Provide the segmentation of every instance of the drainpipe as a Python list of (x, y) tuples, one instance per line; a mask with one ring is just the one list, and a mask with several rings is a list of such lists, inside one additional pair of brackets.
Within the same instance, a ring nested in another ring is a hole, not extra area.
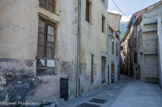
[[(109, 71), (108, 74), (109, 72), (108, 77), (108, 85), (110, 85), (110, 57), (109, 54), (110, 56), (109, 48), (110, 50), (109, 46), (110, 48), (110, 43), (109, 39), (110, 37), (109, 32), (110, 34), (109, 28), (109, 24), (107, 24), (107, 54), (108, 62), (108, 67), (109, 65), (108, 70)], [(109, 1), (108, 0), (107, 1), (107, 7), (108, 9)], [(108, 23), (109, 14), (108, 16), (107, 14), (107, 23)]]
[(76, 97), (80, 97), (80, 44), (81, 30), (81, 1), (83, 0), (78, 0), (78, 25), (77, 40), (77, 64), (76, 79)]
[(157, 25), (158, 31), (157, 30), (158, 38), (158, 60), (159, 64), (158, 62), (159, 70), (159, 83), (162, 89), (162, 50), (161, 52), (162, 48), (162, 41), (161, 43), (162, 37), (162, 33), (161, 28), (162, 30), (161, 22), (161, 20), (162, 22), (161, 17), (158, 17)]

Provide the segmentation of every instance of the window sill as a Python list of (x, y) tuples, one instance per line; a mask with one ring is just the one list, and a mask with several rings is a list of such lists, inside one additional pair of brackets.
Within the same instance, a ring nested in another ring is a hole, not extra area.
[(43, 7), (39, 6), (40, 8), (49, 12), (52, 14), (54, 14), (58, 16), (60, 16), (60, 14), (56, 12), (52, 12), (49, 10)]
[(37, 68), (36, 75), (37, 76), (47, 76), (50, 75), (48, 76), (55, 75), (56, 75), (56, 73), (54, 69), (56, 68), (54, 67), (39, 67), (41, 68)]

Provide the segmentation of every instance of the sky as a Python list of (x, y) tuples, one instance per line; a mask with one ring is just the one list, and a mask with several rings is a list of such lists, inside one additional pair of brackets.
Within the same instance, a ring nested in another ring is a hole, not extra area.
[[(118, 6), (126, 16), (123, 15), (122, 20), (121, 18), (121, 22), (125, 22), (129, 21), (130, 18), (132, 14), (145, 8), (161, 0), (114, 0)], [(118, 13), (122, 14), (116, 7), (112, 1), (113, 0), (108, 0), (109, 2), (109, 6), (108, 11), (116, 13)]]

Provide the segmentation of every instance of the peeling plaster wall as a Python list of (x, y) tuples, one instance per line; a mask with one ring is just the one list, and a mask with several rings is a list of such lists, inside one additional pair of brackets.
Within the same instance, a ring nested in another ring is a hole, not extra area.
[(33, 80), (34, 78), (36, 65), (35, 67), (35, 59), (37, 50), (37, 46), (38, 24), (38, 0), (33, 0), (33, 2), (32, 2), (28, 0), (1, 0), (0, 3), (0, 56), (0, 90), (1, 92), (0, 97), (0, 101), (25, 101), (26, 98), (30, 92), (34, 87), (35, 81)]
[(77, 39), (78, 15), (78, 1), (76, 0), (60, 0), (60, 11), (61, 9), (60, 16), (60, 29), (59, 34), (60, 34), (58, 38), (58, 59), (60, 64), (60, 68), (58, 68), (58, 72), (60, 72), (60, 77), (65, 77), (69, 79), (69, 96), (71, 97), (75, 97), (76, 95), (76, 67), (77, 49)]
[[(106, 24), (107, 22), (107, 8), (105, 7), (103, 2), (99, 0), (90, 0), (91, 6), (91, 13), (90, 23), (87, 22), (85, 18), (86, 6), (86, 0), (82, 0), (82, 9), (81, 34), (81, 54), (80, 58), (81, 62), (81, 72), (80, 76), (81, 88), (81, 93), (85, 93), (89, 91), (102, 86), (104, 85), (106, 85), (101, 83), (101, 57), (104, 56), (106, 57), (106, 69), (105, 74), (106, 82), (107, 84), (107, 42), (107, 25), (105, 29), (106, 30), (106, 34), (102, 33), (102, 14), (105, 18)], [(91, 54), (94, 54), (94, 79), (93, 83), (91, 83)]]
[[(39, 12), (49, 17), (50, 17), (50, 19), (56, 20), (58, 25), (57, 30), (58, 30), (56, 39), (56, 47), (55, 66), (55, 74), (53, 75), (47, 75), (37, 76), (41, 82), (37, 85), (37, 87), (33, 90), (33, 94), (28, 98), (30, 102), (31, 101), (40, 101), (44, 99), (59, 99), (60, 97), (60, 78), (67, 78), (69, 81), (69, 97), (75, 97), (76, 95), (76, 61), (77, 41), (77, 30), (78, 6), (78, 2), (75, 0), (69, 0), (63, 1), (65, 0), (60, 0), (56, 3), (58, 3), (57, 12), (57, 14), (52, 14), (48, 11), (47, 10), (40, 7), (39, 10)], [(39, 97), (39, 96), (43, 96), (44, 97)]]
[[(65, 78), (69, 79), (69, 96), (73, 97), (76, 93), (76, 58), (77, 44), (78, 4), (78, 0), (57, 0), (57, 10), (56, 15), (43, 8), (39, 7), (39, 0), (32, 0), (32, 2), (28, 0), (1, 0), (0, 3), (0, 43), (0, 70), (2, 73), (0, 79), (0, 101), (32, 101), (39, 102), (45, 99), (49, 100), (52, 99), (59, 99), (60, 95), (60, 78)], [(106, 84), (101, 84), (101, 56), (107, 57), (107, 32), (102, 34), (102, 15), (104, 15), (107, 22), (107, 7), (100, 1), (96, 1), (90, 0), (92, 3), (92, 23), (90, 24), (85, 21), (85, 0), (82, 0), (82, 21), (81, 54), (81, 93), (84, 93)], [(36, 59), (37, 51), (38, 29), (39, 13), (40, 13), (46, 16), (57, 24), (56, 46), (56, 50), (54, 74), (50, 75), (36, 75)], [(91, 60), (90, 58), (91, 54), (95, 54), (94, 60), (95, 64), (94, 69), (94, 81), (92, 85), (90, 82), (91, 67), (90, 69)], [(107, 61), (106, 63), (106, 72), (107, 70)], [(21, 89), (21, 92), (17, 91)], [(107, 30), (107, 27), (104, 29)], [(94, 17), (99, 16), (101, 17)], [(106, 81), (107, 83), (107, 76)]]
[[(43, 8), (39, 7), (39, 0), (32, 0), (32, 2), (28, 0), (1, 0), (0, 3), (0, 47), (0, 93), (1, 91), (0, 97), (0, 101), (32, 101), (39, 102), (45, 99), (49, 100), (50, 99), (59, 99), (60, 95), (60, 78), (65, 78), (69, 79), (69, 96), (75, 96), (76, 92), (76, 65), (77, 31), (78, 5), (78, 1), (74, 0), (57, 0), (57, 10), (56, 15)], [(51, 75), (36, 75), (36, 59), (37, 51), (38, 29), (38, 21), (39, 17), (38, 12), (46, 16), (51, 20), (56, 22), (57, 26), (56, 46), (55, 67), (55, 73)], [(22, 94), (18, 91), (12, 92), (15, 90), (21, 90), (20, 86), (23, 87)], [(7, 89), (13, 86), (10, 91)]]
[(31, 2), (28, 0), (1, 0), (0, 3), (0, 13), (1, 11), (0, 18), (0, 36), (1, 34), (0, 41), (0, 57), (3, 58), (22, 59), (34, 60), (36, 55), (37, 47), (37, 42), (38, 24), (38, 18), (37, 14), (38, 10), (38, 0), (33, 0), (33, 2)]
[[(33, 2), (29, 2), (28, 0), (1, 0), (0, 3), (0, 13), (1, 11), (0, 18), (0, 66), (0, 70), (1, 72), (5, 70), (6, 71), (22, 71), (22, 69), (27, 72), (31, 71), (35, 71), (34, 65), (37, 48), (37, 42), (38, 24), (38, 18), (37, 14), (38, 6), (38, 2), (37, 0), (33, 0)], [(29, 67), (28, 64), (25, 63), (27, 61), (31, 63)], [(32, 10), (34, 9), (35, 11)]]
[(31, 90), (33, 90), (36, 82), (34, 79), (35, 72), (36, 66), (35, 59), (37, 52), (37, 46), (38, 24), (38, 0), (33, 0), (32, 2), (27, 0), (1, 0), (0, 3), (0, 36), (0, 76), (0, 89), (1, 93), (0, 97), (0, 101), (12, 101), (10, 102), (19, 101), (25, 101)]

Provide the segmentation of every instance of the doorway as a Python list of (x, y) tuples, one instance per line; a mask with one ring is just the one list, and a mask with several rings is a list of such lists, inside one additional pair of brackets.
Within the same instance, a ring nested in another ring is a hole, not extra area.
[(114, 70), (115, 66), (113, 62), (111, 65), (111, 83), (115, 82), (114, 81)]
[(102, 83), (105, 83), (106, 81), (105, 75), (106, 69), (106, 57), (101, 57), (101, 73), (102, 79)]
[(109, 84), (109, 64), (108, 66), (108, 86)]

